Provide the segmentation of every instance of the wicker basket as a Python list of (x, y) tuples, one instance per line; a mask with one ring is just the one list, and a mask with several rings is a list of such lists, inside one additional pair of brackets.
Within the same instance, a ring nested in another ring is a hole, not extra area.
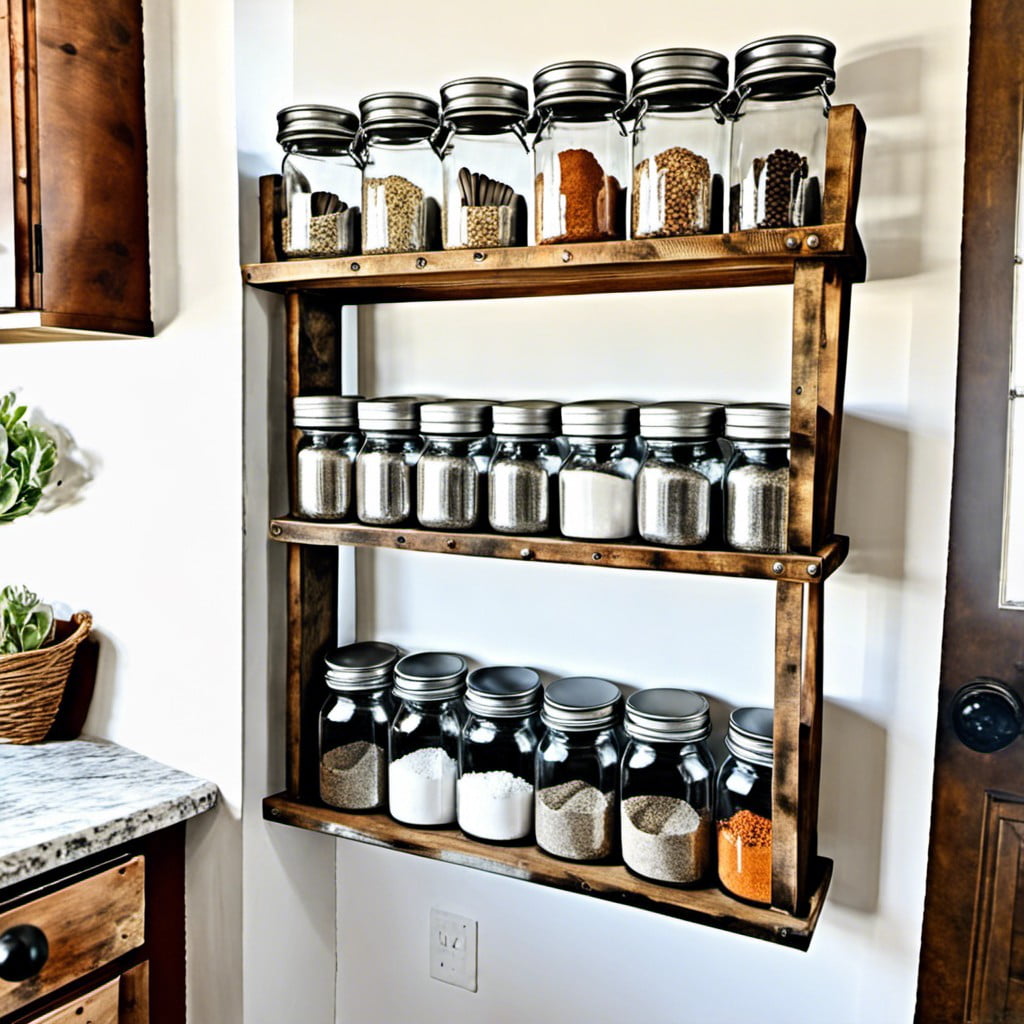
[(51, 728), (60, 706), (65, 687), (78, 646), (90, 633), (93, 618), (89, 612), (78, 612), (70, 621), (58, 620), (56, 628), (57, 643), (32, 651), (0, 656), (0, 741), (22, 744), (34, 743), (43, 740)]

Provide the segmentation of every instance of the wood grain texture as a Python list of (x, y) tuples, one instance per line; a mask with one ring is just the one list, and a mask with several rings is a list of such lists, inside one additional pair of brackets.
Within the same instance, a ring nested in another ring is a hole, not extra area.
[(182, 822), (145, 838), (143, 847), (146, 859), (146, 943), (142, 952), (148, 962), (145, 978), (131, 984), (139, 999), (146, 998), (149, 1016), (141, 1018), (148, 1024), (186, 1024), (185, 843), (186, 823)]
[(35, 1019), (37, 1024), (123, 1024), (119, 1011), (120, 979), (115, 978), (82, 997), (71, 1001), (66, 1005)]
[(264, 263), (278, 261), (280, 252), (276, 239), (279, 220), (276, 215), (281, 185), (281, 177), (277, 175), (264, 175), (259, 178), (260, 238), (260, 261)]
[(863, 119), (856, 107), (852, 105), (837, 105), (830, 110), (826, 151), (825, 189), (823, 200), (823, 218), (826, 223), (840, 223), (848, 225), (852, 231), (855, 223), (859, 197), (863, 150), (866, 130)]
[(124, 973), (120, 978), (119, 997), (118, 1024), (150, 1024), (149, 1003), (149, 962), (142, 962)]
[(36, 49), (34, 8), (30, 0), (8, 0), (11, 99), (12, 105), (12, 135), (14, 150), (14, 192), (16, 287), (16, 299), (19, 309), (37, 309), (41, 304), (41, 277), (34, 271), (33, 248), (33, 225), (40, 222), (39, 205)]

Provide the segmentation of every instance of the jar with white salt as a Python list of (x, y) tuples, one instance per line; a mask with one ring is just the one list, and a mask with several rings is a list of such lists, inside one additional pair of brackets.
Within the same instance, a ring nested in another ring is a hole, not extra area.
[(540, 724), (538, 714), (542, 690), (539, 674), (530, 668), (513, 666), (492, 666), (478, 669), (469, 674), (464, 702), (468, 717), (462, 732), (459, 750), (459, 777), (457, 791), (458, 825), (471, 838), (494, 843), (517, 842), (529, 836), (533, 827), (535, 756)]
[(458, 773), (459, 738), (465, 721), (461, 697), (465, 688), (466, 664), (462, 657), (448, 652), (422, 652), (405, 656), (395, 665), (393, 694), (400, 702), (389, 731), (389, 811), (392, 817), (405, 824), (424, 827), (437, 827), (453, 824), (456, 819), (456, 784)]

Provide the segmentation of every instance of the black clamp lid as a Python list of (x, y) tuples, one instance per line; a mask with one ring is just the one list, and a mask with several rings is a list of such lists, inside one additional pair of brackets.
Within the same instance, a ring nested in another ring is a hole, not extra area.
[(277, 115), (278, 129), (277, 142), (283, 146), (300, 143), (350, 145), (359, 129), (359, 119), (357, 115), (346, 109), (323, 105), (299, 104), (282, 108)]
[(643, 54), (634, 61), (631, 67), (633, 79), (630, 103), (645, 100), (649, 110), (689, 110), (702, 108), (720, 102), (729, 90), (729, 62), (726, 56), (715, 51), (693, 48), (666, 48)]
[(735, 55), (735, 91), (740, 94), (749, 94), (765, 99), (789, 99), (812, 94), (820, 90), (830, 95), (835, 89), (835, 44), (822, 37), (806, 35), (785, 35), (756, 40), (740, 48)]
[(379, 92), (364, 97), (359, 104), (363, 132), (381, 137), (390, 141), (417, 141), (430, 137), (439, 125), (439, 106), (434, 100), (420, 94), (404, 92)]
[(580, 116), (591, 113), (597, 116), (620, 109), (626, 102), (626, 73), (615, 65), (599, 61), (578, 60), (560, 62), (546, 66), (536, 73), (533, 79), (535, 106), (538, 110), (548, 109), (554, 112)]
[(448, 82), (441, 87), (442, 118), (458, 127), (485, 134), (498, 132), (525, 121), (529, 113), (529, 96), (526, 87), (506, 79), (494, 77), (465, 77)]

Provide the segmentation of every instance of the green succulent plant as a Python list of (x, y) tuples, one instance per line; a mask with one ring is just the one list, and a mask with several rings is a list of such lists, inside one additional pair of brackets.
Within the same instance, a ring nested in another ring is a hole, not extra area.
[(54, 630), (54, 617), (52, 607), (39, 602), (37, 595), (23, 586), (17, 587), (8, 585), (0, 593), (0, 655), (36, 650), (44, 645), (51, 637)]
[(57, 451), (55, 440), (45, 431), (31, 425), (24, 419), (27, 407), (15, 405), (15, 394), (11, 392), (0, 398), (0, 523), (14, 520), (31, 512), (39, 502), (44, 488), (56, 465)]

